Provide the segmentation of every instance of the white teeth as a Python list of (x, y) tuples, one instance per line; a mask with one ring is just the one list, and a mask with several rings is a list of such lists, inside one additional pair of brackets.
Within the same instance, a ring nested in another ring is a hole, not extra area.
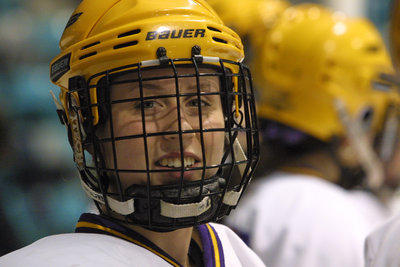
[(181, 167), (181, 163), (180, 159), (174, 158), (176, 159), (171, 159), (171, 160), (168, 165), (170, 167)]
[(184, 161), (186, 167), (191, 166), (195, 163), (195, 159), (191, 157), (186, 157), (185, 156)]
[[(181, 167), (181, 158), (164, 158), (159, 161), (159, 164), (162, 166), (174, 167), (177, 168)], [(184, 165), (185, 167), (189, 167), (193, 165), (195, 163), (195, 159), (191, 157), (184, 157)]]
[(165, 166), (169, 165), (168, 164), (168, 159), (167, 158), (163, 158), (162, 160), (161, 158), (160, 165)]

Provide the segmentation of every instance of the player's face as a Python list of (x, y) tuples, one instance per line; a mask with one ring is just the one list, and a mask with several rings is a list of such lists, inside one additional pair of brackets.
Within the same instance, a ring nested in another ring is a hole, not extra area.
[[(154, 185), (169, 184), (180, 182), (182, 178), (187, 181), (199, 180), (203, 178), (208, 178), (216, 174), (217, 168), (182, 171), (181, 151), (183, 151), (184, 163), (185, 167), (192, 168), (221, 164), (224, 146), (224, 118), (220, 95), (202, 95), (198, 100), (197, 89), (197, 82), (195, 77), (179, 78), (179, 94), (188, 94), (176, 97), (176, 80), (172, 78), (143, 81), (143, 104), (139, 101), (129, 101), (129, 99), (140, 97), (140, 87), (138, 82), (134, 82), (115, 84), (111, 89), (111, 100), (114, 101), (111, 108), (111, 113), (113, 133), (115, 140), (115, 158), (111, 143), (104, 144), (102, 148), (107, 168), (114, 168), (122, 170), (119, 174), (123, 188), (127, 188), (130, 184), (146, 184), (148, 179), (145, 169), (159, 171), (150, 173), (150, 183)], [(220, 93), (220, 78), (207, 76), (199, 79), (201, 93)], [(143, 71), (143, 77), (154, 77), (173, 74), (170, 69), (159, 69)], [(110, 126), (111, 120), (109, 120), (99, 134), (103, 137), (111, 137)], [(131, 73), (118, 78), (116, 82), (131, 79), (137, 79), (137, 74)], [(183, 68), (178, 68), (178, 74), (194, 74), (193, 68)], [(190, 131), (201, 129), (199, 128), (211, 130), (202, 134)], [(178, 133), (180, 125), (182, 131), (189, 131), (181, 135), (181, 141)], [(129, 138), (137, 135), (143, 135), (145, 131), (148, 137)], [(159, 132), (167, 132), (170, 134), (151, 135)], [(145, 99), (153, 96), (165, 96), (160, 98)], [(180, 119), (178, 119), (178, 104), (180, 112)], [(207, 72), (215, 72), (210, 69), (203, 70)], [(171, 172), (163, 172), (163, 170), (175, 170)], [(219, 131), (211, 131), (218, 127)], [(198, 109), (201, 105), (201, 115)], [(142, 172), (128, 172), (134, 170)], [(116, 177), (115, 173), (110, 175)]]

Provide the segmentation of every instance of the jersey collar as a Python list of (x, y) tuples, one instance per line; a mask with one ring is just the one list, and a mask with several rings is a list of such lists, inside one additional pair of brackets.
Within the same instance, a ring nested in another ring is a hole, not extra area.
[[(81, 216), (76, 226), (75, 232), (80, 233), (93, 233), (110, 235), (119, 238), (123, 239), (148, 250), (153, 253), (162, 258), (173, 266), (179, 267), (183, 266), (180, 264), (168, 254), (156, 245), (138, 233), (132, 230), (118, 224), (105, 217), (96, 214), (84, 213)], [(224, 255), (222, 245), (217, 233), (213, 227), (209, 224), (204, 224), (197, 226), (201, 238), (203, 249), (203, 260), (206, 267), (225, 267)]]

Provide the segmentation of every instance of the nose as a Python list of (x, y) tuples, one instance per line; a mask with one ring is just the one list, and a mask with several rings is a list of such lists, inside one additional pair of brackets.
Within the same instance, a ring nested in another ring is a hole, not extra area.
[(181, 109), (179, 113), (175, 111), (176, 112), (170, 112), (168, 118), (165, 118), (166, 127), (165, 128), (165, 132), (169, 132), (163, 136), (163, 139), (174, 145), (179, 145), (180, 139), (181, 135), (184, 148), (185, 147), (190, 144), (191, 140), (195, 137), (194, 126), (194, 121), (197, 118), (192, 118), (189, 116)]

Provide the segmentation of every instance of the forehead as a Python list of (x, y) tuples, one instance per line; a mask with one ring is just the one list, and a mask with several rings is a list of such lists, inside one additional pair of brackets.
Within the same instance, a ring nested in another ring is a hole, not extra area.
[(184, 82), (189, 83), (196, 83), (198, 78), (201, 83), (212, 82), (218, 81), (221, 74), (216, 68), (208, 67), (202, 67), (198, 68), (197, 73), (193, 66), (178, 66), (175, 68), (170, 67), (147, 69), (137, 70), (119, 74), (112, 80), (115, 85), (138, 83), (140, 82), (147, 85), (152, 84), (158, 84), (164, 88), (168, 83)]
[[(140, 75), (144, 78), (151, 78), (167, 76), (179, 76), (196, 75), (196, 68), (192, 65), (175, 65), (173, 66), (169, 65), (164, 67), (146, 68), (142, 68), (140, 71)], [(220, 73), (219, 68), (211, 66), (203, 66), (197, 68), (197, 72), (202, 75), (210, 74), (210, 76), (214, 76)], [(129, 76), (134, 77), (134, 76), (138, 77), (139, 71), (136, 70), (119, 77)]]
[(140, 97), (141, 90), (145, 96), (149, 96), (170, 95), (175, 94), (177, 90), (181, 93), (195, 93), (196, 91), (213, 93), (217, 93), (221, 91), (220, 77), (221, 73), (217, 68), (209, 67), (199, 67), (197, 73), (193, 66), (181, 66), (177, 65), (175, 69), (170, 66), (162, 68), (143, 69), (139, 71), (136, 70), (123, 73), (118, 75), (111, 79), (111, 96), (113, 100), (124, 99), (133, 97), (135, 98)]

